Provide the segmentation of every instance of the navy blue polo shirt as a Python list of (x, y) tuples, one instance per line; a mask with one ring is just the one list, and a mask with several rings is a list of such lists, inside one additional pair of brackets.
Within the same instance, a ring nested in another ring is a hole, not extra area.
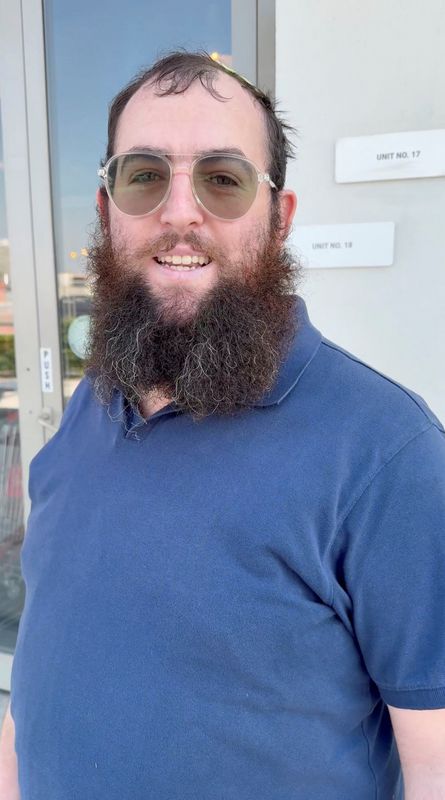
[(323, 338), (309, 322), (302, 301), (298, 301), (299, 331), (273, 389), (260, 403), (234, 417), (210, 416), (199, 423), (170, 405), (146, 421), (116, 393), (108, 410), (97, 403), (89, 380), (83, 379), (67, 406), (59, 431), (32, 461), (29, 486), (32, 506), (22, 557), (26, 597), (13, 668), (12, 713), (15, 720), (21, 800), (380, 800), (403, 797), (399, 763), (386, 704), (413, 709), (445, 708), (445, 448), (443, 427), (421, 399)]

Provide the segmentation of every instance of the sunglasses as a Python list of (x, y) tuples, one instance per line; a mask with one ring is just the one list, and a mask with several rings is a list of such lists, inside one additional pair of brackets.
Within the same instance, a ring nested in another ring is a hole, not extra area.
[[(132, 216), (144, 216), (154, 213), (168, 199), (174, 174), (181, 173), (189, 174), (193, 193), (197, 203), (213, 216), (223, 220), (235, 220), (244, 216), (249, 210), (255, 200), (259, 186), (264, 182), (269, 184), (272, 189), (278, 189), (268, 174), (261, 172), (254, 163), (243, 157), (234, 154), (216, 153), (195, 158), (188, 169), (175, 170), (168, 156), (144, 151), (118, 154), (111, 157), (104, 166), (98, 170), (98, 175), (104, 182), (107, 193), (112, 202), (122, 213)], [(170, 154), (175, 157), (191, 158), (182, 154)]]

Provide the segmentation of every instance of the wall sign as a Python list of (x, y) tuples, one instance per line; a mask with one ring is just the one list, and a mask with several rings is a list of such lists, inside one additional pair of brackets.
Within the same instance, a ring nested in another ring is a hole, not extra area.
[(392, 221), (381, 223), (360, 223), (325, 225), (295, 226), (291, 238), (291, 244), (302, 257), (303, 266), (309, 268), (350, 267), (379, 267), (393, 265), (394, 255), (394, 243), (395, 225)]
[(42, 393), (49, 393), (53, 392), (53, 380), (52, 357), (51, 348), (46, 348), (42, 347), (40, 350), (41, 374)]
[(394, 133), (340, 139), (336, 142), (335, 163), (335, 179), (337, 183), (385, 180), (394, 180), (425, 177), (445, 176), (445, 129)]

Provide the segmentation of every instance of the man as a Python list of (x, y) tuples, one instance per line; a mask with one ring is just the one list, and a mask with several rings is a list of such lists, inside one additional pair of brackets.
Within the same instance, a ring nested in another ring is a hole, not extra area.
[(302, 300), (289, 292), (298, 276), (284, 244), (297, 206), (295, 195), (284, 188), (285, 164), (290, 151), (285, 128), (265, 95), (205, 55), (178, 53), (161, 60), (122, 91), (110, 108), (108, 149), (97, 199), (100, 221), (90, 256), (93, 291), (92, 329), (87, 373), (65, 411), (60, 430), (33, 460), (30, 478), (32, 509), (22, 557), (27, 594), (14, 661), (11, 710), (3, 734), (3, 796), (25, 800), (148, 800), (391, 800), (445, 799), (445, 659), (444, 430), (422, 400), (324, 339), (310, 323)]

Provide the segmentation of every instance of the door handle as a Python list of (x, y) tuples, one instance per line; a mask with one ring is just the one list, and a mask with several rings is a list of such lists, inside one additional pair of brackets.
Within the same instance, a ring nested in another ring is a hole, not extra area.
[(53, 424), (53, 410), (50, 408), (43, 408), (40, 415), (37, 418), (38, 423), (43, 427), (55, 433), (59, 428)]

